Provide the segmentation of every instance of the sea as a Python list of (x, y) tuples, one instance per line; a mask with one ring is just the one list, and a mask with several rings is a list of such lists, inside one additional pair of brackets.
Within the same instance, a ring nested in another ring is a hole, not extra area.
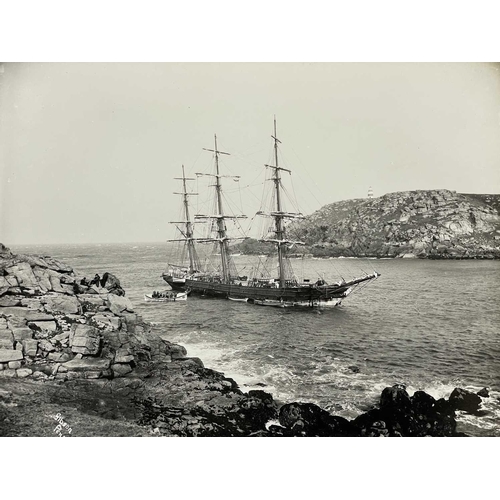
[[(472, 436), (500, 436), (500, 261), (335, 258), (329, 259), (293, 259), (292, 264), (297, 275), (315, 280), (320, 276), (330, 282), (376, 271), (382, 275), (375, 281), (351, 294), (340, 307), (322, 310), (304, 308), (286, 309), (259, 306), (219, 299), (191, 297), (185, 302), (169, 303), (145, 303), (143, 294), (169, 289), (160, 276), (167, 266), (166, 247), (161, 243), (132, 243), (128, 244), (11, 246), (13, 252), (50, 255), (71, 265), (77, 273), (88, 277), (109, 272), (117, 276), (138, 313), (154, 325), (154, 331), (186, 347), (188, 355), (201, 358), (205, 366), (222, 372), (236, 381), (242, 390), (261, 389), (271, 393), (280, 402), (312, 402), (336, 415), (351, 419), (377, 405), (383, 388), (404, 383), (409, 395), (420, 389), (437, 398), (449, 396), (456, 386), (475, 391), (488, 387), (490, 398), (483, 398), (481, 415), (474, 415), (458, 412), (458, 430)], [(258, 260), (257, 256), (238, 255), (234, 260), (241, 274), (249, 273)]]

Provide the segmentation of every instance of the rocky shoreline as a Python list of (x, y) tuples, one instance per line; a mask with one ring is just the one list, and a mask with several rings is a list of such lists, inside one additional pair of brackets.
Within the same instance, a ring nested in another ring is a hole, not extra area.
[(291, 235), (305, 242), (305, 252), (315, 257), (347, 257), (449, 259), (500, 259), (500, 195), (476, 194), (465, 194), (443, 189), (439, 190), (395, 192), (376, 198), (346, 200), (327, 205), (291, 226)]
[(456, 387), (448, 399), (436, 399), (420, 390), (410, 397), (402, 385), (385, 388), (378, 406), (350, 421), (331, 414), (311, 403), (279, 403), (269, 394), (260, 390), (242, 391), (235, 381), (214, 370), (205, 368), (201, 359), (189, 357), (183, 346), (170, 342), (167, 336), (153, 333), (151, 325), (135, 312), (117, 278), (105, 272), (102, 280), (91, 285), (64, 263), (47, 256), (16, 255), (1, 244), (0, 249), (0, 436), (345, 436), (458, 436), (456, 410), (480, 414), (482, 397), (488, 397), (487, 389), (475, 394)]

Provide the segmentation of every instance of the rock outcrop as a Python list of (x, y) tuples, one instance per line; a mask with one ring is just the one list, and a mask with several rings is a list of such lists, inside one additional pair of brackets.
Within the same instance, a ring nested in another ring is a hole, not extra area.
[(305, 251), (315, 256), (406, 257), (455, 259), (474, 258), (500, 258), (500, 195), (461, 194), (446, 190), (412, 191), (391, 193), (374, 199), (357, 199), (338, 202), (326, 206), (291, 226), (291, 234), (307, 244)]
[(456, 436), (455, 409), (477, 413), (481, 397), (457, 387), (448, 401), (435, 399), (423, 392), (417, 392), (410, 398), (403, 385), (386, 388), (381, 395), (380, 406), (351, 421), (331, 414), (311, 403), (290, 403), (281, 405), (268, 393), (258, 390), (243, 392), (233, 380), (205, 367), (199, 358), (188, 357), (185, 347), (170, 342), (166, 336), (157, 332), (137, 314), (114, 276), (103, 284), (111, 283), (114, 294), (100, 282), (90, 286), (69, 267), (50, 257), (15, 255), (0, 245), (0, 272), (4, 285), (0, 291), (0, 436), (61, 436), (68, 431), (73, 436), (117, 435), (214, 436)]

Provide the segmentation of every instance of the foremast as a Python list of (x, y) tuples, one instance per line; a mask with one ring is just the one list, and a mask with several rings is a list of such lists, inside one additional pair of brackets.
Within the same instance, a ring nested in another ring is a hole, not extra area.
[(182, 221), (171, 222), (171, 223), (184, 225), (184, 232), (178, 226), (178, 229), (185, 238), (166, 240), (170, 242), (181, 241), (185, 241), (187, 248), (189, 263), (189, 275), (199, 270), (199, 264), (197, 255), (194, 244), (195, 239), (194, 236), (194, 226), (192, 221), (191, 221), (189, 209), (189, 196), (198, 195), (198, 193), (188, 193), (186, 181), (194, 181), (194, 178), (187, 178), (185, 175), (184, 165), (182, 165), (182, 177), (178, 178), (174, 178), (174, 180), (181, 180), (182, 182), (183, 189), (182, 193), (175, 192), (172, 194), (181, 195), (183, 198), (184, 216), (184, 220)]
[(221, 175), (219, 167), (219, 155), (230, 155), (230, 153), (219, 151), (217, 145), (217, 136), (214, 134), (214, 149), (202, 148), (205, 150), (214, 153), (215, 161), (215, 174), (207, 174), (197, 173), (196, 175), (205, 175), (215, 177), (216, 203), (216, 209), (217, 213), (212, 215), (195, 215), (195, 219), (211, 219), (216, 221), (217, 227), (217, 238), (207, 238), (199, 239), (199, 241), (208, 242), (213, 241), (219, 243), (221, 262), (222, 279), (225, 284), (231, 282), (231, 270), (229, 244), (229, 239), (246, 239), (244, 238), (229, 238), (227, 234), (226, 219), (232, 219), (247, 218), (244, 215), (236, 216), (225, 215), (223, 205), (221, 178), (226, 177), (238, 180), (240, 176)]

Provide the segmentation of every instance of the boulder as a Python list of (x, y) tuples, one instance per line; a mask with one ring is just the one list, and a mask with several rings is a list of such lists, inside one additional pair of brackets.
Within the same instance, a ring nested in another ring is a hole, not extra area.
[(114, 315), (102, 313), (98, 313), (91, 317), (91, 322), (95, 324), (100, 328), (108, 329), (113, 330), (119, 330), (121, 323), (120, 318)]
[(19, 361), (23, 359), (24, 357), (21, 351), (12, 349), (0, 349), (0, 363), (7, 363), (11, 361)]
[(343, 418), (333, 416), (313, 403), (291, 403), (281, 406), (279, 413), (279, 421), (281, 425), (287, 428), (291, 435), (296, 436), (354, 436), (359, 435), (358, 431), (350, 422)]
[(449, 398), (449, 402), (452, 407), (456, 410), (462, 410), (471, 413), (477, 412), (481, 403), (481, 399), (478, 395), (464, 389), (460, 388), (455, 388), (451, 394)]
[(125, 292), (121, 286), (118, 278), (111, 273), (105, 272), (100, 282), (101, 287), (105, 287), (111, 294), (115, 294), (120, 296), (124, 296)]
[(38, 349), (38, 341), (36, 340), (23, 340), (22, 342), (23, 350), (24, 354), (31, 357), (35, 357), (37, 353)]
[(9, 318), (21, 318), (27, 321), (39, 321), (41, 322), (54, 320), (54, 316), (50, 314), (45, 313), (34, 310), (27, 307), (3, 307), (1, 313)]
[(427, 412), (432, 408), (436, 401), (434, 397), (428, 394), (423, 391), (416, 391), (411, 398), (411, 401), (414, 411), (419, 412)]
[(79, 353), (85, 355), (96, 355), (99, 351), (101, 343), (101, 337), (99, 331), (95, 328), (91, 326), (80, 324), (76, 324), (69, 338), (69, 345), (73, 353)]
[(19, 378), (24, 378), (31, 375), (33, 373), (31, 369), (27, 368), (21, 368), (16, 370), (18, 379)]
[(47, 340), (43, 339), (44, 340), (40, 340), (38, 346), (41, 350), (45, 352), (50, 353), (55, 351), (55, 348), (52, 343)]
[(400, 384), (397, 384), (391, 387), (386, 387), (383, 391), (381, 395), (380, 402), (380, 409), (387, 408), (409, 409), (411, 406), (411, 400), (404, 386)]
[(44, 331), (52, 332), (57, 330), (57, 323), (54, 321), (29, 321), (28, 324), (30, 327), (34, 326), (34, 329), (38, 329), (43, 332)]
[(64, 352), (52, 352), (46, 357), (50, 360), (59, 363), (64, 363), (72, 359), (72, 355), (68, 353)]
[(66, 367), (70, 371), (78, 372), (89, 371), (100, 371), (105, 370), (109, 368), (111, 363), (109, 359), (99, 358), (83, 358), (79, 359), (75, 358), (74, 359), (63, 364), (62, 366)]
[(477, 392), (477, 395), (483, 398), (488, 398), (489, 396), (489, 392), (487, 388), (486, 387)]
[(16, 369), (21, 368), (21, 361), (10, 361), (8, 364), (8, 368), (11, 369)]
[(190, 369), (194, 371), (199, 368), (204, 368), (204, 365), (201, 359), (197, 357), (183, 357), (176, 360), (177, 363), (181, 363), (183, 367)]
[(16, 296), (8, 295), (4, 295), (0, 297), (0, 307), (16, 306), (20, 306), (21, 305), (21, 301), (20, 297)]
[(111, 367), (115, 377), (120, 377), (132, 372), (132, 367), (127, 363), (116, 363), (111, 366)]
[(27, 288), (38, 288), (38, 281), (35, 275), (32, 270), (31, 266), (26, 262), (20, 262), (13, 266), (6, 268), (6, 272), (11, 276), (15, 276), (20, 286)]
[(14, 338), (11, 330), (6, 329), (2, 329), (1, 331), (0, 329), (0, 348), (3, 349), (13, 349), (14, 347)]
[(33, 272), (36, 277), (38, 284), (38, 285), (43, 292), (48, 292), (46, 291), (52, 290), (52, 285), (50, 279), (50, 277), (46, 270), (46, 269), (36, 266), (34, 267), (33, 268)]
[(114, 363), (129, 363), (133, 361), (134, 361), (134, 356), (130, 353), (129, 349), (118, 349), (116, 352), (114, 361), (116, 362)]
[(59, 294), (57, 295), (52, 295), (44, 297), (43, 301), (47, 310), (55, 313), (72, 314), (77, 314), (80, 310), (80, 304), (78, 300), (73, 296)]
[(12, 330), (13, 336), (15, 341), (20, 341), (32, 339), (33, 335), (33, 331), (29, 328), (13, 328)]
[(114, 294), (109, 294), (106, 300), (106, 304), (109, 309), (115, 314), (119, 316), (122, 316), (124, 312), (133, 312), (133, 306), (129, 299), (123, 296), (113, 295)]

